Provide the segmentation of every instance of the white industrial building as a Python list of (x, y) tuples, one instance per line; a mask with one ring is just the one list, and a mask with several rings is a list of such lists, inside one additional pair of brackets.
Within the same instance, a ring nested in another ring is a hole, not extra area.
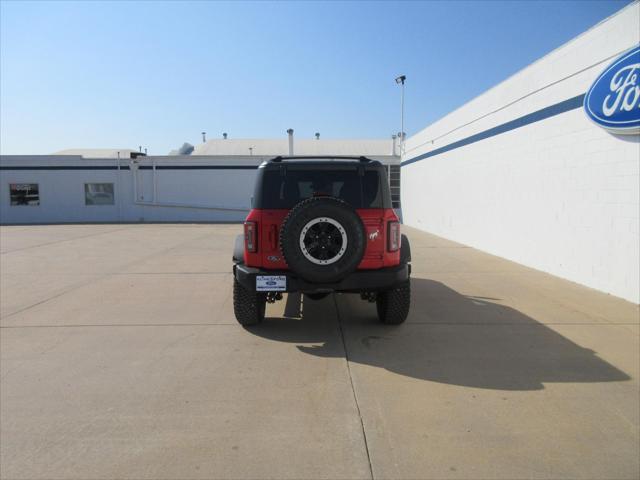
[(241, 222), (249, 211), (256, 169), (264, 161), (279, 155), (328, 155), (367, 156), (388, 166), (393, 201), (397, 209), (400, 205), (400, 160), (395, 139), (381, 140), (298, 140), (291, 134), (280, 139), (232, 139), (211, 140), (197, 147), (191, 156), (146, 156), (130, 149), (79, 149), (65, 150), (52, 155), (36, 155), (2, 156), (0, 163), (0, 219), (3, 224), (79, 222)]
[(585, 94), (610, 62), (640, 43), (640, 5), (637, 1), (406, 140), (401, 157), (396, 139), (366, 140), (287, 139), (215, 139), (196, 146), (191, 155), (137, 156), (134, 150), (65, 151), (46, 156), (3, 156), (0, 160), (0, 222), (5, 223), (184, 221), (241, 221), (249, 208), (255, 170), (263, 160), (278, 155), (365, 155), (388, 164), (395, 206), (400, 207), (400, 169), (402, 188), (402, 213), (405, 224), (636, 302), (640, 302), (639, 214), (640, 204), (640, 136), (610, 133), (592, 121), (583, 109)]

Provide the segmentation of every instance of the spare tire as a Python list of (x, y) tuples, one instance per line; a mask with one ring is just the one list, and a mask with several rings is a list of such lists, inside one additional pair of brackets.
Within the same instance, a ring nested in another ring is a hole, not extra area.
[(362, 260), (366, 244), (364, 227), (360, 218), (353, 207), (341, 200), (333, 197), (312, 197), (302, 201), (293, 207), (285, 219), (280, 234), (281, 252), (291, 271), (307, 281), (317, 283), (328, 283), (338, 281), (354, 271)]

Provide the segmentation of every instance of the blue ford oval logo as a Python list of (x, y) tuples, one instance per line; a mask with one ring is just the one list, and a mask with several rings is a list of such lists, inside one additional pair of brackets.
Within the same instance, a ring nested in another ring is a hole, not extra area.
[(595, 81), (587, 92), (584, 102), (584, 109), (589, 118), (602, 127), (614, 133), (625, 134), (631, 134), (640, 133), (640, 44), (623, 55), (606, 68)]
[(272, 286), (276, 285), (277, 283), (276, 281), (270, 280), (266, 282), (267, 285)]

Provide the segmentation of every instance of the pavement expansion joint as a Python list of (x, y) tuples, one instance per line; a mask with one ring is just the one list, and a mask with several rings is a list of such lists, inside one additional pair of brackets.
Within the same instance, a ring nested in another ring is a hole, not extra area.
[(356, 408), (360, 422), (369, 469), (371, 479), (374, 479), (373, 469), (372, 465), (370, 452), (367, 439), (367, 436), (359, 403), (353, 380), (348, 352), (344, 332), (342, 326), (341, 317), (336, 299), (335, 300), (335, 293), (332, 297), (336, 311), (337, 321), (340, 333), (342, 343), (345, 355), (345, 359), (351, 388)]

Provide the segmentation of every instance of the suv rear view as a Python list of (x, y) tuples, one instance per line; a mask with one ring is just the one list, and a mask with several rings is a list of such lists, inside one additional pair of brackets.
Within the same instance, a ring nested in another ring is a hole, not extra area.
[(244, 225), (245, 233), (237, 238), (234, 253), (234, 311), (239, 322), (245, 326), (260, 323), (264, 317), (266, 303), (282, 299), (282, 292), (302, 292), (312, 299), (319, 299), (333, 292), (360, 293), (362, 298), (376, 303), (380, 320), (386, 323), (401, 324), (408, 314), (410, 299), (410, 251), (408, 239), (400, 233), (399, 219), (392, 208), (385, 167), (378, 162), (361, 157), (320, 158), (310, 157), (278, 157), (261, 165), (258, 169), (252, 207)]

